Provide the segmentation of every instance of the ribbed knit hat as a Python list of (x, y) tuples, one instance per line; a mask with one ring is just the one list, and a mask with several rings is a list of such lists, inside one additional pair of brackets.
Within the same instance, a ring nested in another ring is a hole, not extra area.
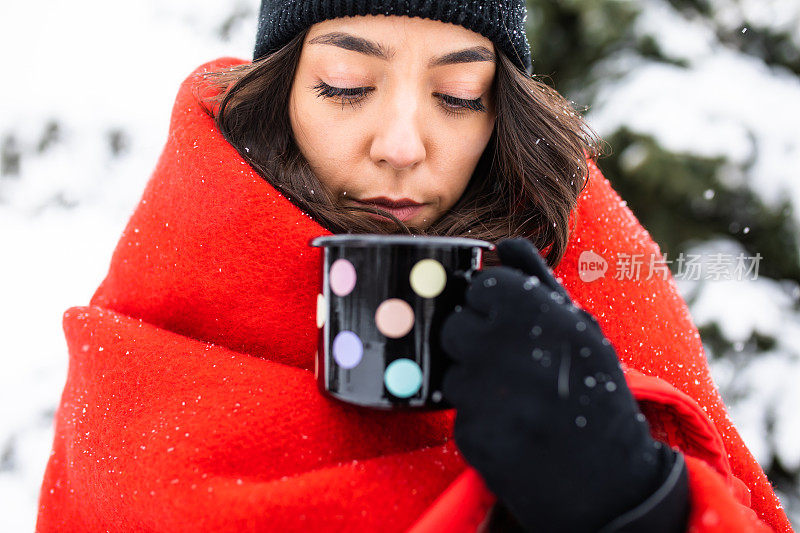
[(488, 38), (520, 68), (530, 74), (532, 70), (530, 49), (525, 30), (527, 12), (524, 0), (471, 0), (465, 1), (449, 0), (445, 1), (423, 0), (300, 0), (262, 0), (259, 19), (253, 60), (278, 50), (303, 30), (320, 21), (347, 16), (372, 15), (395, 15), (425, 18), (461, 25)]

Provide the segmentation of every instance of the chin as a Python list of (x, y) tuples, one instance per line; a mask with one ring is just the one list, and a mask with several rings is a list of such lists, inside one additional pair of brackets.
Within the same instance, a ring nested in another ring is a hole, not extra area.
[[(381, 233), (392, 234), (409, 234), (406, 230), (398, 225), (395, 221), (390, 218), (375, 214), (367, 213), (364, 215), (368, 217), (373, 221), (376, 222), (381, 226)], [(413, 219), (401, 220), (400, 221), (407, 229), (413, 233), (419, 233), (429, 226), (428, 222), (422, 223), (416, 222), (416, 218)]]

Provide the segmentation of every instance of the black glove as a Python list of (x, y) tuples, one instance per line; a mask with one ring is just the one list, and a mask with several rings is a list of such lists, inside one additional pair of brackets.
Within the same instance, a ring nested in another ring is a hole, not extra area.
[(626, 384), (616, 353), (591, 314), (574, 306), (564, 288), (554, 279), (535, 246), (525, 238), (515, 238), (498, 242), (497, 250), (502, 266), (488, 268), (475, 274), (465, 292), (465, 303), (446, 318), (441, 331), (441, 346), (453, 360), (443, 379), (443, 395), (457, 409), (454, 430), (455, 442), (466, 460), (481, 474), (490, 489), (525, 529), (531, 531), (684, 531), (688, 506), (688, 481), (682, 455), (650, 437), (648, 425)]

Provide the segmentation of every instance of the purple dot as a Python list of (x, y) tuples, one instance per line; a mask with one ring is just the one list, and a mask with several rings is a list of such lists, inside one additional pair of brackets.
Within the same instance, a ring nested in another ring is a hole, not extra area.
[(332, 263), (329, 274), (331, 290), (338, 296), (343, 297), (349, 294), (355, 286), (357, 277), (355, 268), (351, 262), (345, 259), (338, 259)]
[(355, 367), (361, 361), (363, 353), (363, 346), (359, 337), (351, 331), (344, 330), (337, 334), (332, 344), (333, 357), (337, 364), (345, 369), (349, 369)]

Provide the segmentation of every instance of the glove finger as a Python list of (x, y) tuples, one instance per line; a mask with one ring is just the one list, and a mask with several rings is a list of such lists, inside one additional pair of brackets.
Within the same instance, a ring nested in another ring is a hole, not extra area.
[(486, 342), (489, 337), (488, 332), (490, 325), (487, 318), (469, 307), (466, 306), (445, 317), (440, 334), (440, 346), (453, 361), (466, 361), (475, 357), (484, 357), (488, 355), (486, 349)]
[(495, 248), (502, 265), (519, 269), (529, 276), (535, 276), (550, 289), (556, 291), (564, 297), (567, 302), (571, 301), (568, 294), (562, 285), (555, 279), (545, 261), (534, 244), (528, 238), (519, 237), (500, 241)]
[(490, 319), (497, 318), (500, 313), (510, 308), (519, 308), (524, 301), (532, 296), (524, 289), (524, 285), (528, 278), (523, 274), (512, 268), (500, 266), (486, 268), (474, 275), (465, 293), (464, 299), (466, 304)]
[(475, 378), (474, 373), (475, 369), (454, 361), (447, 369), (444, 374), (442, 380), (442, 392), (446, 400), (454, 407), (459, 410), (467, 409), (471, 404), (476, 401)]

